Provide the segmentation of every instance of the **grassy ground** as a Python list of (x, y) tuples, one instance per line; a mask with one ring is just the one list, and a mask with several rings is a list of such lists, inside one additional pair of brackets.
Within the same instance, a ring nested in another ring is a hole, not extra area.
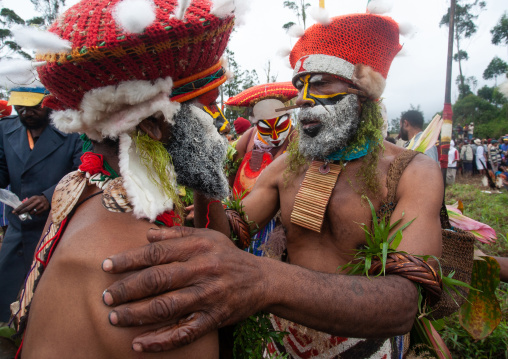
[[(459, 200), (463, 201), (464, 209), (464, 215), (491, 226), (497, 232), (497, 240), (495, 244), (485, 245), (478, 242), (478, 247), (487, 254), (497, 256), (508, 256), (508, 191), (504, 190), (499, 193), (485, 193), (491, 189), (482, 186), (480, 176), (466, 177), (458, 176), (455, 184), (446, 188), (446, 204), (452, 204)], [(503, 313), (503, 318), (500, 324), (490, 336), (480, 341), (474, 341), (460, 325), (457, 314), (445, 319), (445, 328), (440, 332), (454, 358), (497, 359), (508, 359), (508, 284), (501, 283), (497, 291), (497, 297)]]

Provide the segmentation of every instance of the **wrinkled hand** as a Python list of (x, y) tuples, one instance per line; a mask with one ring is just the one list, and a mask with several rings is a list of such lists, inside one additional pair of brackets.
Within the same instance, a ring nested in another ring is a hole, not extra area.
[(29, 198), (22, 203), (22, 204), (12, 211), (15, 215), (20, 215), (24, 213), (28, 213), (31, 215), (39, 215), (37, 216), (43, 215), (50, 208), (50, 204), (44, 195), (37, 195)]
[[(117, 326), (137, 326), (155, 323), (166, 323), (166, 326), (156, 331), (145, 333), (133, 339), (133, 350), (154, 352), (169, 350), (188, 344), (217, 328), (235, 323), (259, 311), (265, 306), (266, 296), (261, 262), (266, 260), (240, 250), (222, 233), (207, 229), (198, 229), (186, 227), (174, 227), (165, 229), (148, 231), (147, 237), (151, 243), (145, 246), (124, 252), (110, 257), (103, 262), (103, 270), (112, 273), (123, 273), (128, 271), (144, 269), (112, 284), (104, 293), (103, 298), (106, 305), (117, 306), (109, 315), (110, 323)], [(173, 325), (167, 325), (168, 322), (178, 322)]]

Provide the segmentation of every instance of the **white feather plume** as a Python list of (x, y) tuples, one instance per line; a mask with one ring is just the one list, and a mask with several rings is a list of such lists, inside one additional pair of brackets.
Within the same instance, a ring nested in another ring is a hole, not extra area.
[(508, 80), (504, 82), (498, 87), (499, 92), (502, 93), (508, 100)]
[(276, 55), (282, 58), (287, 57), (290, 55), (291, 51), (292, 50), (288, 47), (282, 47), (277, 50)]
[(295, 24), (289, 28), (288, 31), (288, 35), (292, 37), (299, 38), (303, 36), (304, 34), (304, 29), (300, 26), (296, 24)]
[(114, 18), (116, 22), (125, 32), (138, 34), (142, 32), (155, 21), (156, 17), (154, 3), (150, 0), (123, 0), (116, 5), (113, 11)]
[(230, 16), (235, 15), (235, 25), (243, 25), (245, 22), (244, 18), (250, 7), (250, 0), (213, 0), (213, 5), (212, 5), (210, 13), (215, 16), (220, 18), (224, 18)]
[(406, 47), (403, 46), (399, 52), (397, 53), (396, 57), (400, 58), (401, 57), (405, 57), (409, 56), (409, 54), (407, 50), (406, 51)]
[(0, 61), (0, 86), (9, 89), (16, 87), (41, 87), (42, 85), (39, 81), (35, 67), (45, 64), (45, 62), (33, 62), (29, 60), (23, 60), (19, 59), (17, 60), (4, 60)]
[(388, 12), (392, 9), (393, 5), (392, 1), (386, 0), (371, 0), (368, 5), (367, 8), (367, 12), (373, 14), (384, 14)]
[(184, 20), (185, 16), (185, 12), (186, 13), (189, 6), (190, 6), (191, 0), (179, 0), (177, 5), (174, 10), (174, 17), (178, 19), (179, 20)]
[(412, 23), (406, 22), (400, 22), (399, 25), (399, 33), (404, 36), (408, 38), (413, 38), (416, 32), (416, 29)]
[(323, 8), (319, 7), (314, 7), (310, 9), (310, 14), (313, 19), (320, 24), (325, 26), (330, 24), (331, 22), (330, 16), (327, 10)]
[(72, 49), (71, 44), (69, 41), (62, 39), (56, 34), (46, 31), (40, 30), (34, 27), (17, 26), (12, 29), (12, 33), (18, 44), (22, 47), (28, 49), (37, 50), (43, 52), (59, 53), (60, 52), (67, 52)]

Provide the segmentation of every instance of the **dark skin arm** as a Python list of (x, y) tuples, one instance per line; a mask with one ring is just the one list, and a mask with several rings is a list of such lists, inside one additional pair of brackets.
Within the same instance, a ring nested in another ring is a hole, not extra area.
[[(214, 329), (235, 323), (259, 311), (267, 311), (312, 328), (339, 336), (371, 338), (388, 337), (405, 333), (410, 330), (417, 310), (417, 291), (415, 285), (407, 279), (397, 276), (370, 278), (323, 273), (261, 257), (257, 257), (236, 249), (227, 237), (214, 231), (184, 228), (175, 228), (148, 232), (148, 239), (152, 243), (144, 247), (110, 257), (103, 265), (103, 269), (112, 273), (120, 273), (133, 270), (146, 269), (110, 286), (104, 296), (105, 303), (115, 307), (109, 317), (113, 325), (127, 326), (165, 321), (169, 319), (184, 318), (179, 326), (166, 328), (155, 333), (148, 333), (134, 339), (135, 349), (148, 351), (167, 350), (189, 343)], [(442, 199), (441, 174), (438, 167), (429, 159), (421, 157), (423, 161), (403, 176), (399, 185), (398, 199), (405, 207), (397, 206), (393, 216), (394, 220), (400, 217), (407, 204), (411, 201), (413, 210), (406, 210), (404, 221), (419, 217), (405, 233), (401, 248), (414, 253), (440, 255), (440, 229), (438, 213)], [(256, 189), (270, 197), (271, 190), (264, 191), (273, 177), (263, 174), (256, 184)], [(422, 198), (422, 193), (433, 183), (434, 194)], [(158, 294), (153, 300), (127, 303)], [(420, 234), (425, 233), (425, 242)]]
[[(148, 268), (109, 287), (104, 296), (105, 303), (112, 305), (124, 303), (143, 298), (142, 290), (155, 290), (162, 294), (153, 301), (144, 301), (117, 306), (110, 314), (110, 321), (113, 325), (128, 326), (164, 321), (170, 318), (183, 318), (180, 325), (140, 336), (133, 340), (134, 347), (146, 351), (169, 350), (190, 343), (215, 328), (233, 324), (263, 310), (329, 333), (355, 337), (370, 337), (391, 336), (409, 331), (416, 312), (417, 290), (409, 280), (396, 276), (374, 279), (321, 273), (262, 257), (257, 257), (239, 250), (222, 234), (208, 230), (180, 227), (176, 228), (149, 231), (148, 238), (151, 244), (111, 258), (102, 265), (104, 269), (114, 274), (142, 268)], [(391, 319), (371, 321), (374, 317), (386, 316)], [(393, 296), (394, 291), (404, 294), (400, 297)], [(173, 291), (165, 292), (169, 288)]]

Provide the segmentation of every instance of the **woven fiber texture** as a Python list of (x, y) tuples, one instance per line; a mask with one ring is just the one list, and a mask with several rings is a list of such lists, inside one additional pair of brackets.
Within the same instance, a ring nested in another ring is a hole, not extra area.
[(237, 211), (230, 209), (226, 209), (225, 213), (227, 217), (232, 231), (238, 238), (238, 239), (235, 243), (241, 250), (248, 248), (251, 242), (250, 228), (248, 224)]
[[(435, 305), (440, 299), (442, 292), (442, 283), (441, 279), (435, 270), (420, 258), (404, 253), (390, 253), (387, 258), (385, 271), (386, 275), (390, 274), (399, 275), (421, 285), (425, 292), (427, 302), (431, 306)], [(369, 271), (369, 275), (377, 275), (381, 273), (382, 269), (382, 263), (379, 258), (375, 258)]]
[(38, 54), (35, 58), (48, 64), (37, 68), (41, 81), (45, 84), (52, 95), (47, 101), (48, 106), (58, 110), (71, 109), (77, 110), (84, 94), (93, 89), (117, 84), (123, 81), (143, 80), (148, 81), (171, 77), (175, 83), (196, 73), (205, 71), (218, 63), (226, 46), (234, 24), (234, 17), (219, 18), (210, 14), (211, 1), (205, 0), (193, 0), (186, 13), (183, 21), (172, 16), (178, 0), (154, 0), (154, 6), (156, 19), (141, 34), (127, 33), (115, 22), (113, 11), (120, 0), (82, 0), (64, 13), (48, 30), (73, 44), (71, 53), (49, 54)]
[(298, 95), (298, 91), (291, 82), (281, 82), (279, 83), (269, 83), (255, 86), (243, 91), (237, 95), (228, 99), (225, 104), (229, 106), (250, 107), (254, 106), (257, 103), (262, 100), (269, 99), (277, 99), (285, 103)]
[(369, 66), (386, 79), (392, 61), (401, 48), (399, 41), (399, 28), (397, 23), (389, 17), (371, 14), (351, 14), (333, 18), (331, 24), (326, 26), (319, 24), (312, 25), (297, 42), (291, 51), (290, 58), (291, 67), (295, 68), (296, 62), (306, 56), (319, 54), (333, 56), (345, 60), (354, 65), (361, 64)]
[[(456, 273), (452, 277), (470, 285), (474, 259), (474, 246), (475, 238), (472, 234), (456, 228), (453, 231), (442, 229), (442, 239), (443, 247), (442, 254), (440, 261), (443, 276), (447, 276), (453, 271)], [(436, 320), (448, 316), (459, 310), (460, 306), (464, 303), (468, 295), (469, 290), (465, 287), (457, 286), (457, 290), (462, 294), (460, 295), (453, 291), (451, 294), (444, 292), (439, 302), (432, 308), (433, 310), (429, 315)]]

